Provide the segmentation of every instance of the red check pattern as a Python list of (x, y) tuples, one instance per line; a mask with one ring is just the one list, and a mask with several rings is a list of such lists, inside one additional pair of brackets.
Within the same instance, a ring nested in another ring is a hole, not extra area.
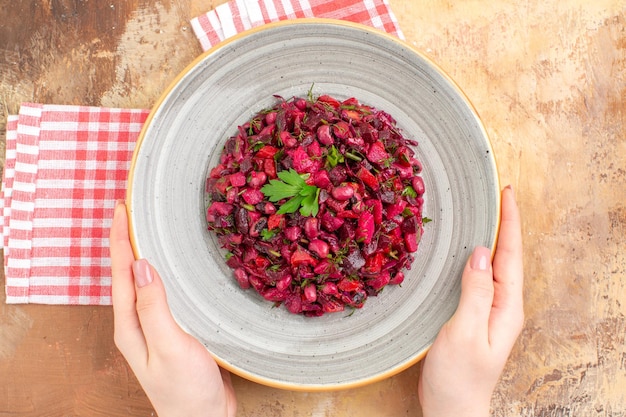
[[(147, 110), (33, 104), (25, 102), (16, 116), (12, 115), (7, 118), (6, 156), (0, 201), (1, 206), (7, 303), (76, 304), (111, 305), (111, 280), (108, 237), (115, 201), (125, 196), (128, 170), (137, 138), (148, 114)], [(195, 32), (205, 50), (222, 40), (246, 29), (279, 20), (309, 17), (322, 17), (349, 20), (381, 29), (402, 38), (402, 34), (386, 0), (233, 0), (191, 21)]]
[(268, 23), (283, 20), (312, 17), (338, 19), (361, 23), (388, 32), (402, 39), (403, 35), (399, 27), (397, 20), (390, 7), (387, 0), (295, 0), (288, 1), (272, 0), (233, 0), (218, 6), (205, 14), (193, 19), (191, 24), (204, 50), (208, 49), (222, 41), (242, 31)]
[(3, 230), (5, 249), (6, 294), (8, 303), (83, 304), (111, 304), (110, 261), (108, 247), (108, 234), (115, 201), (124, 197), (128, 170), (136, 140), (147, 116), (148, 111), (89, 107), (22, 104), (18, 118), (10, 117), (7, 126), (7, 155), (3, 187)]

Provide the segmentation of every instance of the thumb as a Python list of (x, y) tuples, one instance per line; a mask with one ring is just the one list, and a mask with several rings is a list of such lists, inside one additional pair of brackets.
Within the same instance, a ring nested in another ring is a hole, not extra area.
[(493, 275), (491, 265), (491, 253), (489, 249), (485, 247), (476, 247), (465, 267), (462, 278), (462, 284), (461, 295), (458, 307), (454, 317), (454, 324), (459, 326), (465, 332), (470, 332), (475, 335), (488, 334), (488, 327), (494, 295)]
[(172, 316), (168, 304), (164, 286), (159, 275), (153, 267), (144, 259), (135, 260), (132, 266), (136, 288), (136, 304), (137, 314), (145, 337), (149, 352), (156, 352), (168, 349), (177, 338), (184, 334)]

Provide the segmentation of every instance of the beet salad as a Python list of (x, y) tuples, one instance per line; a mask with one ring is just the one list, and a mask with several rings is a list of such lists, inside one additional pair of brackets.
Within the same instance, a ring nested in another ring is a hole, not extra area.
[(226, 141), (218, 165), (212, 168), (206, 183), (209, 204), (206, 215), (209, 230), (217, 234), (220, 245), (227, 250), (226, 261), (242, 289), (252, 288), (269, 301), (286, 307), (291, 313), (317, 316), (350, 308), (361, 308), (368, 297), (377, 295), (385, 286), (402, 284), (405, 270), (409, 269), (423, 232), (422, 210), (425, 187), (420, 174), (422, 167), (413, 150), (417, 143), (404, 137), (388, 113), (363, 104), (354, 98), (341, 101), (327, 95), (313, 98), (309, 92), (308, 98), (296, 97), (288, 100), (278, 97), (275, 105), (258, 113)]

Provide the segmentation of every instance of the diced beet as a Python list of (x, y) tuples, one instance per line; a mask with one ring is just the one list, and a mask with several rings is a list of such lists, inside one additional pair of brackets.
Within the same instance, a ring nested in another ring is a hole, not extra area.
[(416, 216), (411, 216), (404, 218), (404, 219), (401, 225), (401, 229), (404, 234), (415, 233), (417, 232), (418, 226), (418, 221)]
[(391, 204), (395, 203), (396, 199), (396, 194), (392, 191), (385, 191), (380, 193), (380, 199), (383, 203), (387, 204)]
[(248, 274), (246, 272), (243, 268), (238, 268), (234, 270), (234, 275), (238, 283), (242, 289), (246, 289), (250, 288), (250, 283), (248, 278)]
[(318, 275), (326, 274), (330, 273), (333, 268), (333, 263), (327, 259), (321, 259), (314, 268), (314, 273)]
[(375, 225), (379, 225), (382, 223), (383, 217), (383, 208), (382, 203), (380, 200), (374, 199), (369, 199), (371, 200), (366, 200), (364, 204), (365, 204), (366, 207), (371, 208), (371, 210), (374, 220)]
[(321, 291), (323, 294), (336, 296), (335, 295), (339, 294), (339, 292), (336, 284), (332, 282), (326, 282), (321, 286)]
[(232, 173), (229, 177), (230, 184), (234, 187), (241, 187), (245, 185), (246, 183), (246, 178), (244, 174), (240, 172)]
[(412, 159), (414, 155), (414, 151), (408, 147), (406, 146), (399, 146), (396, 151), (395, 154), (396, 160), (401, 164), (405, 166), (411, 166), (412, 164)]
[(394, 163), (393, 166), (396, 170), (397, 171), (400, 178), (404, 180), (411, 178), (413, 175), (413, 168), (410, 166), (405, 166), (401, 164), (397, 163)]
[(273, 146), (269, 145), (264, 145), (255, 155), (256, 158), (269, 159), (273, 158), (275, 154), (279, 151), (279, 149)]
[(362, 255), (358, 248), (352, 248), (341, 264), (348, 274), (357, 273), (365, 264), (365, 260)]
[(352, 241), (356, 239), (356, 226), (350, 221), (344, 221), (344, 222), (338, 231), (340, 240), (344, 242)]
[(290, 294), (285, 301), (285, 305), (289, 312), (293, 313), (294, 314), (298, 314), (302, 312), (302, 301), (301, 297), (299, 293), (295, 293), (297, 294)]
[(261, 130), (257, 135), (258, 139), (265, 142), (271, 138), (273, 134), (276, 129), (276, 125), (274, 124), (264, 126)]
[(248, 188), (243, 192), (241, 196), (246, 203), (251, 205), (255, 205), (259, 203), (264, 200), (264, 195), (258, 189)]
[(322, 227), (328, 231), (333, 232), (337, 230), (344, 224), (345, 220), (334, 216), (331, 213), (327, 212), (322, 215), (321, 222)]
[(349, 204), (349, 200), (343, 201), (339, 201), (333, 198), (328, 198), (326, 201), (326, 205), (336, 213), (338, 213), (346, 209), (347, 205)]
[(296, 147), (298, 143), (297, 139), (292, 136), (288, 131), (282, 131), (280, 134), (281, 141), (286, 148), (291, 148)]
[(389, 155), (385, 149), (384, 144), (380, 142), (375, 142), (371, 144), (368, 151), (366, 156), (369, 161), (375, 164), (380, 164), (384, 161), (389, 159)]
[(373, 174), (367, 169), (361, 166), (357, 172), (357, 177), (367, 186), (371, 188), (375, 191), (378, 191), (379, 187), (379, 182), (375, 175)]
[(224, 176), (225, 171), (227, 173), (226, 168), (223, 164), (220, 164), (211, 170), (210, 174), (210, 178), (218, 179)]
[(406, 250), (411, 253), (416, 252), (418, 247), (418, 237), (417, 233), (408, 233), (410, 234), (405, 234), (404, 239)]
[(322, 306), (324, 312), (329, 313), (344, 311), (344, 305), (340, 301), (333, 297), (325, 298), (327, 297), (320, 297), (320, 302)]
[(389, 284), (396, 285), (397, 285), (401, 284), (404, 280), (404, 274), (402, 271), (398, 271), (395, 275), (395, 276), (391, 278)]
[(349, 136), (344, 141), (347, 147), (350, 148), (359, 152), (363, 152), (365, 149), (365, 142), (361, 137)]
[(313, 140), (307, 147), (306, 150), (308, 154), (311, 158), (320, 158), (322, 155), (322, 150), (318, 141)]
[(270, 230), (276, 229), (277, 228), (281, 229), (284, 227), (285, 221), (285, 215), (283, 214), (271, 214), (268, 218), (267, 224), (267, 228)]
[(229, 204), (233, 204), (237, 202), (239, 197), (239, 189), (236, 187), (230, 187), (226, 192), (226, 200)]
[(269, 178), (273, 179), (277, 178), (276, 168), (276, 164), (274, 160), (269, 158), (263, 160), (263, 170)]
[(324, 170), (318, 170), (318, 171), (314, 173), (312, 177), (313, 179), (313, 184), (319, 188), (322, 189), (327, 189), (331, 184), (330, 177), (329, 179), (328, 171)]
[(219, 216), (224, 216), (228, 215), (233, 212), (234, 208), (235, 207), (231, 204), (216, 201), (212, 203), (209, 207), (208, 211), (211, 213), (221, 215)]
[(260, 172), (252, 171), (248, 180), (248, 185), (253, 188), (258, 189), (262, 187), (265, 183), (267, 180), (267, 174), (264, 172)]
[(293, 168), (299, 173), (308, 173), (315, 172), (314, 168), (316, 165), (314, 160), (310, 158), (307, 152), (302, 146), (299, 146), (287, 152), (287, 154), (292, 158), (293, 162)]
[(342, 218), (345, 219), (358, 219), (360, 215), (360, 213), (356, 211), (354, 209), (352, 210), (342, 210), (336, 213), (336, 217)]
[(369, 244), (372, 240), (375, 230), (374, 218), (372, 214), (367, 211), (363, 211), (358, 220), (358, 224), (356, 232), (356, 236), (357, 242), (361, 242), (365, 244)]
[(298, 246), (296, 250), (291, 257), (290, 262), (292, 266), (307, 265), (316, 266), (317, 262), (309, 253), (302, 248), (303, 247)]
[(341, 103), (339, 101), (332, 97), (328, 95), (322, 95), (318, 97), (317, 101), (325, 103), (330, 105), (331, 106), (336, 109), (340, 107)]
[(217, 191), (219, 194), (224, 195), (226, 194), (226, 191), (230, 184), (229, 177), (225, 176), (217, 180), (213, 185), (213, 190)]
[(361, 289), (362, 289), (363, 285), (363, 283), (361, 280), (344, 278), (337, 285), (338, 290), (342, 291), (351, 292)]
[(341, 165), (337, 165), (328, 172), (330, 180), (333, 184), (333, 185), (338, 186), (342, 183), (346, 181), (347, 177), (347, 173), (345, 168)]
[(388, 271), (384, 271), (384, 272), (378, 274), (375, 278), (367, 280), (366, 283), (369, 286), (373, 289), (377, 291), (379, 291), (384, 287), (390, 283), (390, 275)]
[(282, 290), (282, 291), (276, 288), (268, 288), (261, 292), (261, 294), (266, 300), (274, 302), (278, 302), (285, 301), (290, 293), (286, 290)]
[(386, 214), (387, 218), (391, 219), (400, 214), (403, 213), (403, 212), (407, 205), (406, 201), (402, 200), (398, 200), (396, 203), (390, 204), (386, 206)]
[(366, 262), (363, 269), (363, 272), (368, 275), (375, 275), (379, 273), (382, 269), (384, 260), (385, 260), (385, 255), (381, 252), (377, 252), (366, 258)]

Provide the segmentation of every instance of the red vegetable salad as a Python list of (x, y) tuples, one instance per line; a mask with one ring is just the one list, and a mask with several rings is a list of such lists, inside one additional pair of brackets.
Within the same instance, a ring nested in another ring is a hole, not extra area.
[(278, 97), (276, 105), (260, 112), (238, 129), (238, 133), (226, 141), (218, 165), (213, 167), (205, 184), (210, 202), (206, 214), (209, 229), (217, 234), (220, 243), (227, 251), (226, 261), (242, 289), (252, 288), (269, 301), (283, 305), (292, 313), (316, 316), (349, 308), (361, 308), (368, 297), (377, 295), (385, 286), (401, 284), (404, 279), (404, 270), (409, 269), (423, 232), (422, 210), (425, 187), (420, 173), (422, 168), (412, 149), (417, 143), (404, 137), (391, 116), (385, 112), (362, 104), (353, 97), (342, 102), (325, 94), (314, 99), (310, 94), (308, 98), (295, 97), (289, 100)]

